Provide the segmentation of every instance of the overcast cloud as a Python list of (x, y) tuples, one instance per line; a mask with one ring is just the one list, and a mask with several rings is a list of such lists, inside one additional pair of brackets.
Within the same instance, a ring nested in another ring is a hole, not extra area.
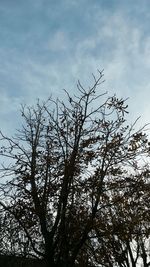
[(149, 106), (150, 90), (150, 2), (149, 0), (110, 0), (82, 0), (78, 1), (72, 0), (28, 0), (24, 1), (16, 0), (1, 0), (0, 5), (0, 111), (1, 129), (12, 134), (19, 125), (20, 121), (19, 111), (21, 103), (34, 104), (37, 98), (46, 99), (52, 92), (55, 97), (63, 98), (63, 88), (65, 88), (70, 92), (75, 90), (77, 79), (80, 79), (86, 85), (91, 83), (90, 73), (96, 73), (97, 69), (104, 69), (105, 78), (106, 82), (103, 85), (102, 90), (107, 90), (110, 95), (114, 93), (125, 98), (129, 97), (128, 103), (129, 103), (130, 116), (133, 120), (141, 114), (142, 119), (140, 123), (149, 122), (150, 104)]

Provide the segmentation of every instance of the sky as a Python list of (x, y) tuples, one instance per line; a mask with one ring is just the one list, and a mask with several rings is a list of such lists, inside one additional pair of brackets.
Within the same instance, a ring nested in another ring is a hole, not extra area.
[(103, 91), (107, 90), (109, 95), (115, 94), (120, 97), (128, 98), (129, 110), (129, 121), (133, 121), (139, 116), (141, 116), (141, 124), (150, 122), (150, 107), (149, 103), (150, 99), (150, 0), (57, 0), (0, 0), (0, 129), (7, 134), (13, 134), (16, 128), (19, 128), (21, 124), (20, 117), (20, 105), (25, 104), (30, 105), (35, 104), (37, 99), (46, 100), (52, 93), (54, 97), (64, 98), (64, 88), (71, 93), (76, 92), (76, 83), (79, 78), (85, 87), (92, 84), (92, 73), (97, 74), (97, 69), (101, 70), (104, 69), (105, 81), (101, 89)]

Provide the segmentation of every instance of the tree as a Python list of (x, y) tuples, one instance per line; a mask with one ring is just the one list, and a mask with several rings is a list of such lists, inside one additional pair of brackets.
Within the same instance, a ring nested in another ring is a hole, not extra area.
[(132, 175), (118, 178), (117, 182), (112, 180), (107, 182), (107, 188), (110, 188), (104, 193), (103, 200), (103, 206), (105, 204), (104, 208), (101, 209), (100, 214), (98, 214), (95, 226), (94, 244), (91, 242), (90, 246), (92, 251), (94, 251), (93, 255), (98, 255), (95, 259), (96, 263), (100, 266), (136, 267), (141, 265), (145, 267), (150, 266), (150, 260), (149, 256), (150, 252), (149, 242), (150, 230), (150, 221), (149, 204), (150, 196), (149, 185), (147, 182), (149, 175), (149, 170), (142, 168), (142, 170), (137, 172), (136, 175)]
[[(110, 213), (109, 207), (115, 207), (116, 203), (111, 196), (108, 186), (114, 184), (117, 189), (123, 191), (120, 187), (120, 177), (127, 178), (131, 176), (137, 179), (135, 167), (142, 156), (149, 154), (149, 143), (144, 128), (134, 131), (135, 124), (129, 126), (126, 122), (127, 107), (126, 100), (115, 97), (108, 97), (106, 93), (98, 93), (99, 86), (103, 81), (103, 72), (99, 71), (97, 79), (93, 74), (94, 82), (90, 89), (85, 89), (79, 80), (77, 86), (77, 95), (72, 96), (65, 90), (68, 101), (55, 100), (51, 97), (44, 103), (37, 102), (36, 107), (30, 107), (22, 106), (22, 115), (24, 122), (22, 127), (13, 138), (5, 136), (1, 131), (1, 140), (2, 144), (0, 155), (10, 161), (2, 165), (1, 199), (0, 204), (3, 209), (16, 223), (20, 232), (24, 232), (31, 253), (46, 260), (48, 266), (74, 266), (74, 264), (81, 264), (81, 258), (86, 258), (86, 266), (94, 263), (94, 255), (95, 251), (91, 249), (91, 242), (93, 234), (97, 236), (97, 221), (104, 222), (104, 215), (101, 211), (105, 212), (107, 218)], [(104, 233), (108, 230), (99, 226), (99, 232)]]

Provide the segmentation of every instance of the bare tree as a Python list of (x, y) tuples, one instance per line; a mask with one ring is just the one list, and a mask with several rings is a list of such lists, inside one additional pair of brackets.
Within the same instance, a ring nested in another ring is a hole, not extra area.
[(94, 81), (93, 85), (86, 90), (78, 80), (77, 86), (77, 95), (72, 96), (66, 91), (68, 102), (57, 100), (50, 98), (44, 103), (37, 102), (36, 107), (22, 107), (22, 115), (24, 122), (22, 127), (13, 138), (6, 137), (1, 131), (1, 140), (2, 144), (0, 154), (4, 158), (9, 159), (9, 164), (3, 164), (1, 171), (2, 175), (0, 191), (1, 195), (0, 205), (15, 221), (19, 228), (24, 234), (28, 241), (28, 246), (33, 254), (45, 259), (48, 266), (73, 266), (81, 263), (81, 259), (87, 255), (86, 264), (91, 264), (93, 257), (88, 255), (85, 250), (93, 233), (97, 219), (103, 220), (103, 215), (99, 212), (106, 207), (112, 206), (112, 201), (106, 202), (104, 198), (108, 180), (116, 183), (116, 187), (121, 185), (117, 181), (121, 174), (124, 177), (128, 169), (135, 175), (134, 169), (137, 162), (142, 155), (148, 154), (149, 150), (149, 144), (145, 133), (142, 133), (143, 128), (135, 132), (134, 125), (128, 126), (126, 122), (127, 107), (125, 99), (119, 99), (115, 96), (109, 97), (104, 93), (98, 93), (99, 86), (103, 81), (103, 72), (99, 71), (97, 79), (93, 74)]

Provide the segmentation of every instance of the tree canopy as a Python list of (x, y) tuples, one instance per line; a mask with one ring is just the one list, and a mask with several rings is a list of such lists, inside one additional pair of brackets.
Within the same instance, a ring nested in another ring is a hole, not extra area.
[(1, 147), (0, 154), (4, 159), (1, 169), (0, 200), (1, 214), (1, 252), (6, 253), (18, 253), (22, 255), (42, 258), (47, 262), (47, 266), (88, 266), (105, 266), (112, 267), (116, 266), (133, 267), (141, 260), (144, 267), (150, 265), (148, 257), (149, 228), (150, 224), (149, 201), (150, 197), (149, 182), (149, 168), (148, 159), (150, 151), (150, 145), (145, 127), (135, 131), (135, 123), (127, 125), (128, 107), (125, 99), (119, 99), (114, 95), (110, 97), (105, 92), (101, 92), (100, 86), (103, 81), (103, 72), (98, 71), (98, 77), (93, 76), (93, 85), (86, 89), (78, 80), (76, 94), (71, 96), (67, 90), (65, 92), (67, 99), (64, 101), (50, 97), (46, 102), (37, 101), (36, 106), (23, 106), (21, 111), (23, 122), (22, 126), (13, 137), (5, 136), (1, 131)]

